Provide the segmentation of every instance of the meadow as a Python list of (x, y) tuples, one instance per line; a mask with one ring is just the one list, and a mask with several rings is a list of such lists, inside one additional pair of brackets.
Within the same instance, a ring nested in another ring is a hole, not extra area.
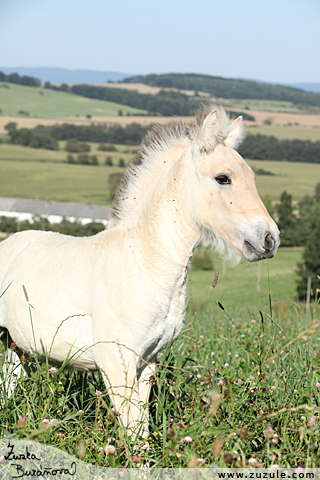
[[(108, 189), (108, 179), (111, 173), (120, 172), (125, 173), (125, 169), (117, 166), (121, 157), (127, 166), (135, 157), (136, 147), (116, 145), (117, 152), (102, 152), (97, 150), (98, 144), (91, 144), (89, 155), (97, 155), (99, 166), (79, 165), (66, 164), (68, 153), (63, 150), (64, 145), (61, 141), (61, 147), (59, 151), (51, 151), (40, 149), (35, 149), (18, 145), (0, 144), (0, 173), (2, 181), (1, 190), (1, 196), (44, 199), (48, 197), (55, 201), (66, 201), (84, 203), (88, 200), (92, 203), (101, 204), (110, 204), (110, 197)], [(266, 171), (273, 173), (275, 175), (256, 175), (256, 183), (260, 195), (269, 194), (274, 201), (278, 200), (284, 190), (293, 195), (294, 200), (299, 200), (307, 194), (313, 195), (320, 176), (320, 165), (316, 164), (247, 160), (248, 164), (256, 169), (261, 168)], [(104, 166), (105, 159), (111, 155), (113, 166)]]
[(229, 108), (236, 108), (248, 110), (248, 114), (252, 111), (275, 112), (301, 114), (308, 114), (312, 113), (319, 114), (319, 107), (315, 106), (308, 106), (304, 105), (298, 106), (292, 102), (288, 101), (274, 101), (270, 100), (248, 99), (223, 99), (223, 104)]
[[(79, 96), (49, 89), (16, 85), (14, 84), (4, 84), (0, 81), (0, 103), (1, 115), (12, 116), (19, 116), (20, 110), (28, 113), (30, 117), (47, 118), (53, 118), (73, 116), (86, 117), (87, 115), (96, 116), (117, 116), (120, 109), (124, 115), (131, 114), (142, 114), (147, 113), (142, 110), (110, 102), (86, 98)], [(5, 85), (10, 88), (4, 88)]]
[[(188, 288), (188, 303), (186, 327), (178, 340), (158, 356), (158, 366), (150, 397), (150, 435), (146, 440), (128, 437), (118, 425), (118, 417), (111, 407), (100, 374), (69, 372), (66, 368), (52, 369), (45, 360), (42, 365), (36, 357), (32, 358), (33, 369), (29, 377), (20, 379), (15, 395), (9, 399), (4, 396), (0, 411), (1, 437), (37, 440), (44, 444), (54, 446), (88, 463), (108, 467), (139, 467), (144, 464), (153, 467), (265, 466), (318, 467), (320, 463), (318, 446), (319, 434), (320, 371), (319, 366), (319, 325), (317, 308), (307, 316), (303, 307), (294, 302), (295, 262), (300, 259), (301, 250), (297, 249), (280, 250), (277, 257), (261, 264), (260, 293), (257, 292), (257, 265), (223, 269), (221, 261), (213, 257), (214, 269), (208, 272), (191, 270)], [(221, 270), (216, 289), (210, 287), (216, 268)]]
[(267, 125), (259, 126), (253, 125), (255, 126), (247, 126), (245, 130), (246, 135), (250, 134), (254, 135), (259, 134), (269, 136), (273, 136), (281, 140), (286, 139), (291, 140), (295, 139), (304, 140), (309, 140), (314, 142), (320, 140), (320, 127), (309, 128), (311, 127), (300, 127), (292, 125)]
[[(0, 437), (35, 440), (58, 448), (86, 462), (106, 467), (139, 467), (144, 464), (153, 467), (265, 466), (316, 467), (320, 465), (319, 444), (320, 432), (320, 335), (319, 306), (313, 305), (310, 313), (306, 314), (304, 305), (295, 300), (296, 264), (302, 259), (302, 248), (281, 248), (274, 259), (253, 264), (243, 262), (233, 269), (215, 255), (211, 255), (213, 265), (210, 270), (197, 269), (192, 265), (188, 280), (186, 326), (179, 339), (158, 356), (158, 366), (150, 397), (150, 434), (147, 439), (129, 438), (119, 426), (117, 413), (112, 410), (100, 373), (83, 373), (68, 371), (67, 365), (57, 370), (35, 356), (29, 361), (33, 366), (30, 375), (19, 380), (15, 395), (8, 399), (4, 394), (0, 407)], [(0, 143), (1, 196), (45, 199), (49, 196), (52, 200), (109, 204), (108, 180), (110, 173), (125, 172), (124, 168), (103, 166), (105, 156), (113, 156), (115, 165), (121, 157), (127, 165), (134, 156), (134, 147), (117, 146), (118, 152), (98, 152), (96, 144), (91, 144), (90, 155), (97, 154), (100, 166), (72, 165), (65, 163), (67, 154), (61, 141), (59, 152), (53, 152)], [(251, 166), (273, 172), (275, 176), (256, 176), (259, 194), (267, 194), (277, 201), (285, 188), (297, 201), (307, 193), (313, 196), (315, 184), (319, 182), (319, 165), (264, 161), (248, 161)], [(211, 288), (217, 270), (220, 274), (216, 287)]]

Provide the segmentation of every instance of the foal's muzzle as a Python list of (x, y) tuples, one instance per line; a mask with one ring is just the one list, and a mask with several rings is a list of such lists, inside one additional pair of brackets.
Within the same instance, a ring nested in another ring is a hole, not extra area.
[(272, 232), (269, 230), (261, 230), (261, 224), (259, 228), (256, 229), (256, 235), (248, 235), (244, 242), (244, 255), (247, 260), (252, 262), (266, 258), (272, 258), (276, 253), (280, 242), (279, 231)]

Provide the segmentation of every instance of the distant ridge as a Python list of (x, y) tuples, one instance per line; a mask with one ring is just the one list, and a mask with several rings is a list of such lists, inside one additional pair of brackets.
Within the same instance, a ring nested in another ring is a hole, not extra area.
[(75, 70), (69, 69), (50, 67), (0, 67), (0, 71), (4, 72), (6, 75), (14, 73), (18, 73), (20, 75), (25, 75), (35, 77), (43, 82), (60, 83), (104, 83), (108, 81), (118, 82), (131, 75), (125, 73), (110, 71), (102, 71), (79, 69)]
[(320, 83), (316, 83), (304, 82), (305, 83), (300, 83), (290, 84), (288, 85), (295, 88), (299, 88), (308, 91), (318, 93), (320, 93)]

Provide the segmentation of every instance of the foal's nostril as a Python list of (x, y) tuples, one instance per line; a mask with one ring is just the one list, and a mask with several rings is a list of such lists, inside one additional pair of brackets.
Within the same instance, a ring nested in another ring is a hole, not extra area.
[(274, 244), (274, 240), (271, 234), (269, 233), (268, 233), (265, 238), (265, 249), (267, 250), (271, 250), (273, 248)]

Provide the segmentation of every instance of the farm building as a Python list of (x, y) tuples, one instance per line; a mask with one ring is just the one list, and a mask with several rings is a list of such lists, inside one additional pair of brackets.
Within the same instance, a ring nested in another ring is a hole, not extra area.
[(60, 223), (64, 217), (70, 221), (78, 221), (82, 224), (86, 224), (95, 221), (100, 222), (107, 226), (111, 210), (110, 206), (91, 205), (89, 202), (82, 204), (59, 202), (53, 202), (48, 199), (44, 201), (23, 199), (7, 198), (0, 197), (0, 216), (15, 218), (19, 221), (27, 220), (32, 222), (33, 217), (36, 216), (47, 218), (50, 223)]

